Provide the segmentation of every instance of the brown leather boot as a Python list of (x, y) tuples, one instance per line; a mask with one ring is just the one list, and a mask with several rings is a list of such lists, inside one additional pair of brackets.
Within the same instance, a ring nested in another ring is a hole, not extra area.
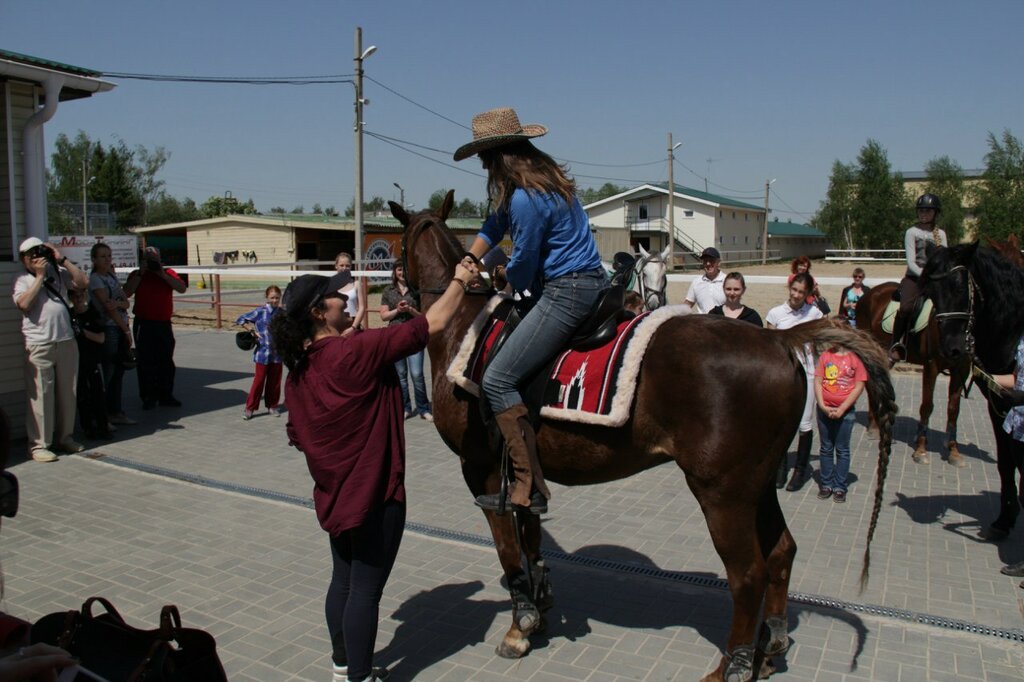
[[(495, 415), (496, 422), (508, 448), (515, 479), (509, 489), (509, 499), (512, 504), (527, 508), (536, 513), (543, 513), (546, 509), (546, 500), (550, 498), (550, 494), (542, 475), (536, 451), (536, 437), (528, 416), (528, 411), (524, 404), (517, 404)], [(499, 495), (481, 495), (476, 499), (477, 505), (485, 509), (498, 509), (500, 502)], [(535, 487), (537, 491), (530, 495)]]

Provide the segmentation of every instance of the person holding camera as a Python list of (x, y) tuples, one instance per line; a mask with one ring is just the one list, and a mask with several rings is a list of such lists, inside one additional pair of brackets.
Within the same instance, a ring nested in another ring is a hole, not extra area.
[(109, 423), (119, 425), (133, 425), (138, 422), (125, 415), (122, 405), (122, 384), (125, 371), (129, 366), (124, 361), (131, 358), (133, 341), (127, 312), (130, 305), (114, 270), (112, 252), (109, 244), (98, 242), (89, 250), (93, 268), (89, 278), (90, 297), (93, 309), (97, 311), (105, 327), (105, 337), (101, 360), (106, 403), (104, 407)]
[(68, 453), (81, 452), (85, 448), (72, 439), (76, 409), (76, 388), (79, 358), (67, 295), (69, 289), (85, 290), (89, 284), (86, 274), (51, 245), (45, 244), (37, 237), (29, 237), (19, 246), (19, 256), (25, 271), (14, 279), (12, 296), (15, 304), (22, 313), (22, 331), (25, 339), (26, 357), (25, 386), (29, 404), (26, 414), (26, 429), (33, 460), (41, 462), (57, 461), (57, 456), (51, 448)]
[(135, 297), (133, 330), (138, 362), (137, 375), (140, 395), (144, 410), (153, 409), (157, 404), (177, 407), (183, 404), (173, 396), (175, 369), (173, 358), (175, 343), (171, 322), (174, 292), (183, 293), (188, 287), (175, 271), (162, 265), (157, 247), (147, 246), (142, 253), (143, 267), (130, 272), (124, 287), (126, 295)]

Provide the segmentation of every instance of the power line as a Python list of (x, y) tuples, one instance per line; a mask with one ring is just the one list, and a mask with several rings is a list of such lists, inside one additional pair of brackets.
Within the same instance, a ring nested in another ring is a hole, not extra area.
[(457, 166), (453, 164), (445, 162), (407, 148), (396, 142), (391, 138), (374, 133), (370, 131), (363, 131), (366, 135), (372, 137), (402, 150), (408, 153), (438, 164), (480, 178), (485, 178), (485, 176), (471, 171), (464, 167)]
[(771, 194), (790, 210), (787, 212), (793, 213), (799, 215), (808, 216), (815, 214), (812, 212), (806, 212), (798, 211), (790, 205), (781, 197), (777, 193), (772, 187), (770, 190)]
[(470, 127), (444, 115), (424, 105), (417, 102), (393, 89), (370, 76), (363, 74), (365, 79), (371, 81), (384, 89), (414, 105), (444, 120), (454, 124), (469, 131)]

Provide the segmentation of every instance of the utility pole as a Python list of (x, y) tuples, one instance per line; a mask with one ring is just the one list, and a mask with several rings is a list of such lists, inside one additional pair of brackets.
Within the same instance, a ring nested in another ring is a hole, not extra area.
[(765, 187), (765, 210), (763, 230), (762, 241), (762, 265), (765, 265), (767, 261), (768, 225), (769, 207), (769, 195), (770, 185), (776, 181), (776, 179), (772, 179), (770, 180), (766, 180)]
[(668, 214), (669, 236), (671, 249), (670, 262), (670, 267), (674, 267), (676, 251), (675, 247), (676, 239), (674, 224), (674, 195), (675, 191), (674, 180), (674, 150), (679, 147), (682, 143), (673, 144), (673, 137), (671, 131), (668, 135), (668, 183), (669, 187), (668, 200)]
[(354, 47), (355, 82), (355, 186), (354, 209), (355, 231), (354, 258), (357, 270), (362, 259), (363, 233), (363, 106), (369, 102), (363, 98), (363, 61), (378, 49), (374, 46), (369, 47), (364, 51), (362, 47), (362, 29), (358, 26), (355, 30)]
[(87, 236), (89, 232), (88, 228), (87, 211), (87, 187), (88, 183), (87, 164), (86, 159), (83, 157), (82, 166), (82, 200), (83, 222), (83, 235)]

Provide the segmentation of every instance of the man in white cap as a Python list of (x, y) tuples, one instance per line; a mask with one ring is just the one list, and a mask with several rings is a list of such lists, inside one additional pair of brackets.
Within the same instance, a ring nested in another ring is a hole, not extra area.
[(683, 303), (692, 309), (696, 306), (696, 312), (706, 314), (713, 308), (725, 303), (724, 285), (725, 275), (719, 268), (721, 257), (718, 250), (713, 247), (709, 247), (704, 249), (701, 255), (701, 261), (704, 273), (693, 280)]
[(26, 416), (26, 429), (33, 460), (43, 462), (57, 461), (57, 456), (51, 448), (68, 453), (79, 453), (85, 448), (71, 438), (75, 422), (78, 351), (69, 308), (66, 300), (68, 289), (85, 290), (88, 286), (88, 276), (50, 244), (45, 244), (37, 237), (30, 237), (20, 244), (19, 255), (25, 271), (14, 279), (12, 296), (17, 308), (23, 313), (22, 326), (26, 349), (26, 392), (30, 403)]

